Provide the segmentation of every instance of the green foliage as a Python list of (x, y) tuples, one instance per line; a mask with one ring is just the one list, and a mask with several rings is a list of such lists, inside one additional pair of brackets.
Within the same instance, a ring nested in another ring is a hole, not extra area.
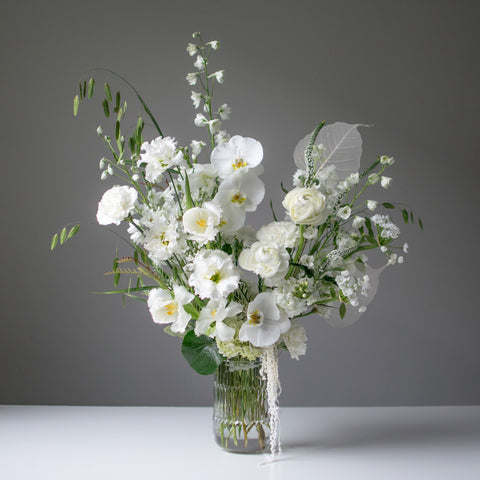
[(112, 100), (112, 96), (110, 87), (108, 83), (106, 82), (105, 81), (104, 88), (106, 98), (110, 103)]
[(184, 357), (190, 366), (198, 373), (204, 375), (209, 375), (214, 373), (223, 360), (223, 356), (218, 351), (215, 340), (203, 335), (197, 337), (192, 329), (191, 330), (184, 335), (181, 350)]
[(72, 227), (68, 230), (66, 225), (61, 230), (56, 232), (53, 236), (51, 240), (51, 251), (58, 245), (59, 241), (61, 246), (68, 240), (77, 234), (81, 226), (77, 224)]
[(346, 312), (346, 307), (345, 303), (342, 302), (339, 307), (339, 312), (340, 318), (344, 319)]
[(396, 207), (393, 204), (386, 202), (381, 205), (387, 209), (393, 209)]
[(79, 95), (75, 95), (73, 105), (73, 112), (74, 116), (77, 116), (78, 112), (80, 99), (79, 100)]
[(88, 83), (88, 90), (87, 95), (88, 93), (88, 98), (91, 99), (93, 95), (94, 91), (94, 88), (95, 82), (94, 78), (90, 78), (90, 79)]

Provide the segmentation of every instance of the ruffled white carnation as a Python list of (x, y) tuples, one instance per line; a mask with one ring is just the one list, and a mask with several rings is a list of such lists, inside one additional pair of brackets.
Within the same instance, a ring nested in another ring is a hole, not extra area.
[(170, 137), (158, 137), (150, 142), (143, 143), (141, 148), (145, 151), (137, 162), (138, 166), (145, 166), (145, 174), (147, 181), (156, 182), (167, 169), (181, 164), (183, 160), (183, 153), (176, 150), (176, 143), (174, 139)]
[(258, 240), (265, 243), (270, 243), (289, 248), (292, 248), (296, 246), (299, 238), (299, 231), (295, 223), (284, 221), (272, 222), (260, 228), (260, 229), (257, 233)]
[(194, 288), (196, 293), (202, 298), (208, 298), (216, 300), (224, 298), (236, 289), (240, 278), (230, 256), (224, 252), (219, 250), (202, 250), (197, 253), (193, 262), (193, 272), (189, 278), (189, 284)]
[(154, 322), (160, 324), (167, 324), (171, 323), (171, 331), (183, 333), (191, 317), (184, 309), (183, 306), (189, 303), (194, 299), (194, 295), (189, 292), (185, 287), (175, 285), (173, 289), (173, 296), (169, 291), (158, 288), (150, 290), (147, 303)]
[(174, 254), (183, 249), (179, 242), (179, 236), (177, 230), (176, 222), (171, 222), (164, 217), (160, 212), (155, 212), (151, 223), (148, 229), (144, 233), (144, 245), (150, 257), (155, 263), (159, 264), (169, 259)]
[(138, 195), (136, 190), (132, 187), (126, 186), (115, 186), (104, 193), (98, 205), (97, 216), (97, 220), (100, 225), (114, 224), (118, 225), (132, 212), (135, 207), (135, 203)]

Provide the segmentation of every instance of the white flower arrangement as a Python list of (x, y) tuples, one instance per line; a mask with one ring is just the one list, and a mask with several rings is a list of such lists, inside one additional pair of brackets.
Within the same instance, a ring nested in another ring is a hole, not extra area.
[[(338, 123), (327, 125), (323, 122), (301, 140), (294, 150), (295, 165), (294, 188), (286, 192), (282, 204), (285, 210), (279, 221), (272, 209), (274, 220), (252, 234), (245, 223), (248, 213), (254, 212), (265, 196), (265, 186), (260, 178), (264, 153), (263, 145), (254, 138), (228, 135), (221, 124), (232, 113), (228, 104), (213, 107), (213, 88), (224, 81), (224, 69), (210, 73), (211, 54), (221, 45), (216, 41), (205, 42), (197, 32), (187, 47), (188, 54), (195, 58), (195, 72), (186, 75), (187, 84), (200, 86), (202, 92), (190, 92), (194, 108), (203, 107), (203, 113), (196, 113), (194, 124), (206, 131), (207, 141), (192, 140), (190, 146), (179, 146), (174, 138), (164, 136), (153, 115), (135, 90), (146, 114), (157, 130), (156, 138), (144, 140), (144, 119), (139, 116), (135, 129), (125, 137), (120, 125), (127, 106), (121, 104), (119, 92), (113, 99), (109, 84), (105, 82), (103, 108), (106, 117), (114, 110), (114, 142), (100, 126), (96, 131), (107, 147), (110, 156), (101, 160), (102, 180), (116, 174), (126, 185), (116, 185), (107, 190), (98, 204), (97, 221), (102, 225), (124, 223), (129, 236), (127, 242), (133, 249), (133, 255), (115, 259), (113, 272), (115, 288), (123, 277), (131, 277), (127, 287), (116, 289), (116, 293), (145, 301), (155, 323), (167, 325), (166, 332), (183, 337), (182, 351), (192, 367), (201, 374), (212, 374), (225, 358), (266, 358), (265, 365), (271, 365), (277, 349), (286, 349), (295, 360), (306, 353), (306, 332), (299, 319), (311, 315), (322, 315), (330, 325), (345, 326), (357, 320), (375, 294), (382, 268), (372, 269), (364, 252), (377, 249), (387, 257), (386, 265), (402, 262), (395, 251), (407, 252), (407, 244), (394, 244), (401, 232), (387, 215), (370, 213), (380, 207), (393, 211), (395, 205), (364, 198), (365, 191), (379, 182), (382, 188), (389, 188), (393, 179), (382, 174), (395, 161), (391, 156), (379, 156), (366, 170), (360, 171), (361, 139), (357, 125)], [(74, 115), (78, 113), (79, 103), (93, 95), (95, 80), (83, 81), (74, 100)], [(64, 228), (52, 238), (52, 249), (78, 232), (77, 224), (68, 231)], [(406, 223), (414, 220), (413, 213), (403, 209), (401, 213)], [(200, 354), (194, 356), (185, 354), (194, 346)], [(133, 268), (123, 268), (128, 262)]]

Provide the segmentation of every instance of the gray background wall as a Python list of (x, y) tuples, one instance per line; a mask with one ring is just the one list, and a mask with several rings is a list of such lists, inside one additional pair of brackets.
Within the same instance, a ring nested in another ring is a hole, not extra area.
[[(78, 78), (90, 67), (105, 66), (124, 75), (142, 92), (166, 132), (184, 144), (201, 135), (192, 122), (194, 114), (184, 77), (193, 67), (184, 49), (194, 30), (223, 43), (214, 64), (226, 70), (225, 84), (216, 91), (218, 101), (230, 103), (233, 112), (228, 131), (257, 138), (265, 145), (265, 183), (277, 209), (281, 202), (280, 179), (290, 185), (293, 146), (322, 119), (375, 125), (364, 132), (364, 166), (378, 154), (388, 153), (398, 159), (391, 171), (395, 184), (382, 198), (406, 203), (424, 218), (425, 231), (406, 226), (403, 231), (411, 249), (404, 265), (386, 270), (377, 297), (359, 323), (339, 331), (312, 317), (304, 321), (309, 338), (307, 355), (298, 362), (281, 357), (282, 405), (405, 405), (476, 404), (480, 403), (480, 372), (478, 300), (478, 152), (479, 62), (478, 3), (465, 1), (235, 1), (185, 1), (79, 2), (46, 0), (41, 2), (3, 1), (0, 22), (1, 80), (1, 239), (0, 404), (210, 405), (212, 378), (196, 375), (183, 360), (178, 340), (167, 336), (152, 321), (144, 305), (130, 300), (123, 309), (120, 298), (90, 293), (111, 288), (111, 279), (102, 275), (110, 269), (117, 240), (95, 224), (96, 204), (107, 185), (99, 180), (98, 161), (105, 152), (94, 131), (102, 120), (99, 103), (83, 106), (78, 119), (72, 117), (72, 99)], [(68, 221), (80, 221), (83, 227), (77, 239), (52, 254), (49, 249), (51, 234)], [(270, 219), (267, 205), (249, 220), (257, 226)], [(140, 111), (133, 100), (129, 101), (133, 113)]]

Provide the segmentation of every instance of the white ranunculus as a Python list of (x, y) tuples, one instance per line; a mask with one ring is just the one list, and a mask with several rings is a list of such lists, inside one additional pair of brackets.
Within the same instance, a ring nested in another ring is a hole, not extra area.
[(288, 253), (284, 247), (278, 245), (262, 242), (255, 242), (250, 248), (242, 251), (239, 257), (238, 264), (246, 270), (251, 271), (263, 277), (267, 286), (272, 286), (284, 277), (288, 270), (289, 266), (289, 257)]
[(290, 191), (285, 197), (282, 203), (284, 207), (293, 221), (298, 224), (318, 225), (324, 222), (328, 216), (329, 212), (326, 205), (326, 197), (318, 190), (311, 188), (307, 188), (297, 187)]
[(175, 139), (170, 137), (158, 137), (150, 142), (143, 143), (141, 148), (146, 152), (141, 154), (140, 158), (137, 163), (138, 166), (145, 166), (145, 175), (146, 179), (152, 182), (157, 181), (160, 177), (168, 168), (181, 164), (183, 160), (183, 153), (177, 150)]
[(217, 233), (221, 216), (221, 212), (219, 208), (213, 204), (205, 203), (203, 207), (195, 207), (186, 211), (183, 216), (183, 226), (185, 231), (189, 234), (192, 239), (201, 244), (214, 240)]
[(220, 143), (214, 148), (211, 154), (211, 162), (218, 170), (221, 178), (225, 178), (236, 171), (246, 168), (250, 169), (259, 165), (263, 158), (263, 148), (260, 142), (252, 138), (235, 135), (226, 143)]
[(240, 278), (230, 256), (220, 250), (210, 250), (200, 250), (195, 257), (193, 264), (194, 269), (189, 278), (189, 284), (194, 288), (196, 293), (202, 298), (209, 298), (215, 300), (225, 297), (236, 289)]
[(290, 321), (286, 316), (282, 315), (275, 302), (274, 294), (268, 292), (262, 292), (256, 296), (254, 300), (250, 302), (247, 308), (247, 319), (240, 329), (239, 334), (239, 339), (245, 342), (249, 341), (253, 345), (257, 347), (264, 348), (272, 345), (277, 342), (281, 334), (287, 332), (290, 327)]
[(226, 300), (223, 298), (219, 300), (210, 300), (207, 305), (203, 307), (196, 322), (195, 333), (197, 336), (203, 334), (216, 338), (220, 341), (229, 341), (233, 339), (235, 333), (235, 329), (225, 324), (223, 320), (236, 315), (241, 312), (243, 308), (239, 303), (233, 302), (226, 306)]
[(125, 186), (115, 186), (104, 193), (98, 205), (97, 216), (97, 220), (100, 225), (105, 225), (114, 224), (119, 225), (133, 210), (138, 196), (137, 192), (133, 187)]
[(272, 222), (260, 228), (260, 229), (257, 233), (258, 240), (265, 243), (270, 243), (290, 248), (296, 247), (299, 236), (299, 232), (297, 227), (293, 222), (281, 221), (279, 222)]
[(183, 306), (189, 303), (194, 299), (194, 295), (189, 292), (185, 287), (175, 285), (173, 289), (174, 297), (169, 291), (159, 288), (150, 290), (147, 303), (154, 322), (160, 324), (165, 324), (172, 323), (171, 328), (172, 332), (178, 332), (183, 333), (191, 317), (184, 309)]
[(282, 335), (282, 339), (284, 342), (292, 358), (298, 360), (300, 355), (305, 355), (306, 351), (306, 343), (307, 339), (305, 330), (303, 326), (296, 321), (287, 332)]

